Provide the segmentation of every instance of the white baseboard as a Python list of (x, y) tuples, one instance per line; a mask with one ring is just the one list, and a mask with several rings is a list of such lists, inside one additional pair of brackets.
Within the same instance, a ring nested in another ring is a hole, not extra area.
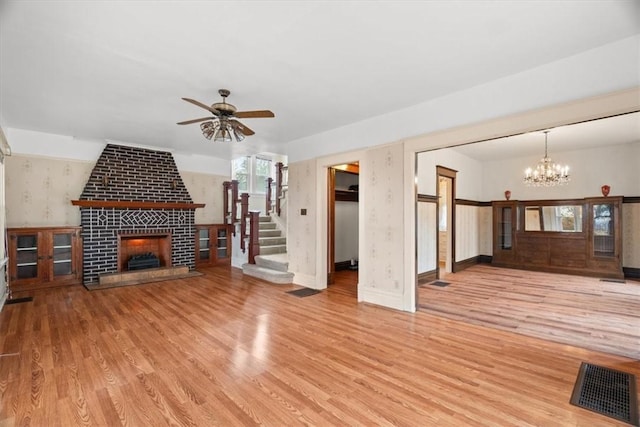
[(365, 287), (358, 283), (358, 298), (359, 302), (364, 302), (374, 304), (393, 309), (404, 311), (403, 295), (373, 288)]
[(316, 276), (298, 273), (295, 273), (293, 283), (299, 285), (314, 289), (325, 289), (327, 285), (323, 286), (319, 286), (316, 281)]

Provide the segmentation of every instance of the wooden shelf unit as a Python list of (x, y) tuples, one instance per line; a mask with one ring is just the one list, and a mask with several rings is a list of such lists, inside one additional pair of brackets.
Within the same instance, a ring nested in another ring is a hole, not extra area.
[(230, 264), (231, 260), (231, 229), (232, 225), (226, 224), (201, 224), (195, 226), (196, 230), (195, 239), (195, 248), (196, 266), (210, 266), (220, 264)]
[(7, 228), (9, 251), (9, 281), (12, 292), (18, 292), (51, 287), (77, 284), (81, 283), (82, 269), (82, 245), (80, 235), (81, 227), (48, 227), (44, 228)]

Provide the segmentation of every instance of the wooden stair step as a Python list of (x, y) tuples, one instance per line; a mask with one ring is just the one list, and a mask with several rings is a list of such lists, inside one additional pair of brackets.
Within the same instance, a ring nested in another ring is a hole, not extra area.
[(289, 272), (285, 272), (259, 266), (255, 264), (247, 264), (242, 265), (243, 274), (258, 278), (272, 283), (281, 284), (291, 284), (293, 281), (294, 274)]

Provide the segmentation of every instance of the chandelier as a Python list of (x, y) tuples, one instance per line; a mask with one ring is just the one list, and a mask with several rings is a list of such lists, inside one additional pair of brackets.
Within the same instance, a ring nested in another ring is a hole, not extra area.
[(547, 140), (549, 131), (545, 131), (545, 153), (543, 157), (534, 168), (528, 168), (525, 170), (524, 183), (528, 186), (542, 186), (547, 187), (566, 184), (570, 181), (569, 172), (569, 167), (565, 165), (563, 166), (556, 164), (547, 156)]
[(205, 138), (210, 140), (213, 138), (214, 142), (232, 142), (232, 134), (238, 143), (245, 139), (245, 135), (242, 130), (242, 126), (236, 121), (229, 121), (226, 117), (222, 117), (218, 120), (212, 121), (208, 121), (201, 123), (200, 127)]

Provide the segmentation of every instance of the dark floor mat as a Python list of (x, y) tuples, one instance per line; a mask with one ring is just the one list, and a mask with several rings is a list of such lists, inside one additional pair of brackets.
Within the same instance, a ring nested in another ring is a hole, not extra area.
[(572, 404), (612, 418), (626, 422), (634, 426), (639, 426), (636, 390), (636, 380), (635, 375), (583, 362), (579, 371), (570, 402)]
[(427, 283), (428, 285), (441, 287), (445, 287), (449, 285), (451, 283), (444, 281), (437, 280), (432, 282)]
[(599, 280), (603, 282), (624, 283), (626, 283), (627, 282), (623, 279), (607, 278), (603, 278)]
[(290, 291), (287, 291), (287, 293), (298, 297), (305, 297), (317, 294), (321, 292), (321, 291), (315, 289), (307, 288), (303, 288), (299, 289)]
[(33, 297), (22, 297), (24, 298), (19, 298), (7, 299), (5, 302), (5, 304), (14, 304), (18, 303), (29, 302), (33, 301)]

